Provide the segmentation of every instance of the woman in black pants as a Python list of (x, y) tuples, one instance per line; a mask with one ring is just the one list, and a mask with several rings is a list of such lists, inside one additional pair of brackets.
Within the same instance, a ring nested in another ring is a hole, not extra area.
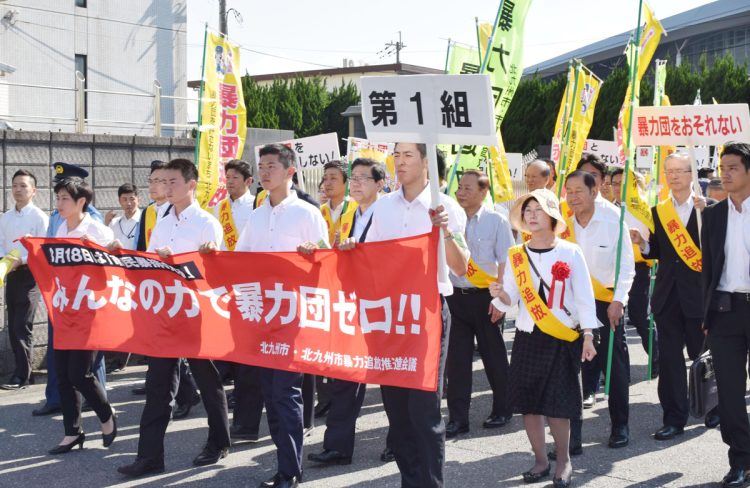
[[(49, 450), (49, 454), (61, 454), (66, 453), (76, 446), (83, 448), (85, 437), (82, 427), (81, 408), (81, 395), (87, 400), (101, 422), (102, 437), (105, 448), (111, 445), (117, 434), (116, 422), (113, 410), (106, 398), (102, 387), (91, 371), (97, 352), (81, 350), (63, 350), (55, 349), (55, 366), (57, 373), (65, 435), (60, 444)], [(92, 198), (92, 191), (82, 178), (66, 178), (55, 185), (57, 211), (64, 220), (55, 237), (80, 238), (105, 246), (113, 240), (113, 233), (109, 228), (91, 218), (86, 209)]]

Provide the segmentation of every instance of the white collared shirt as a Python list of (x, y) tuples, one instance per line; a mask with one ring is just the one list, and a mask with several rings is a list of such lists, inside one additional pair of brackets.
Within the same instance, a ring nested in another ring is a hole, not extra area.
[[(566, 327), (575, 328), (579, 323), (582, 329), (594, 329), (600, 326), (597, 317), (593, 290), (586, 262), (580, 247), (567, 241), (558, 238), (555, 247), (551, 250), (539, 253), (529, 250), (528, 256), (548, 286), (552, 286), (552, 265), (559, 261), (567, 263), (571, 271), (563, 287), (561, 281), (555, 284), (555, 299), (549, 309)], [(503, 289), (510, 296), (511, 305), (506, 305), (496, 298), (491, 303), (502, 312), (508, 312), (514, 305), (519, 304), (519, 313), (515, 323), (516, 329), (531, 333), (536, 324), (521, 300), (520, 293), (517, 285), (513, 267), (510, 263), (505, 266), (503, 278)], [(540, 280), (529, 264), (534, 289), (538, 292)], [(570, 317), (560, 306), (558, 297), (563, 293), (564, 289), (564, 307), (571, 313)], [(549, 300), (550, 292), (545, 289), (545, 297)]]
[(694, 194), (692, 190), (689, 196), (684, 203), (680, 204), (677, 201), (674, 197), (670, 191), (670, 197), (677, 214), (681, 221), (684, 227), (686, 227), (689, 220), (691, 214), (694, 208)]
[(360, 206), (356, 210), (356, 218), (354, 224), (354, 228), (352, 234), (352, 238), (353, 236), (358, 243), (373, 214), (374, 205), (377, 201), (372, 203), (363, 214)]
[(12, 250), (19, 250), (22, 264), (26, 264), (28, 253), (25, 247), (19, 242), (13, 242), (19, 238), (29, 234), (35, 237), (45, 237), (47, 229), (49, 217), (31, 201), (20, 210), (16, 209), (15, 205), (9, 210), (0, 216), (0, 258), (6, 255)]
[[(339, 219), (342, 213), (344, 204), (345, 203), (347, 199), (345, 198), (341, 203), (334, 208), (331, 208), (331, 216), (332, 220), (335, 224)], [(331, 200), (329, 200), (328, 204), (330, 207), (331, 201)]]
[(84, 217), (77, 227), (69, 230), (67, 220), (63, 220), (57, 232), (55, 237), (62, 238), (79, 238), (84, 236), (88, 236), (95, 243), (105, 247), (111, 243), (114, 239), (114, 235), (111, 229), (102, 223), (95, 220), (91, 217), (89, 213), (84, 213)]
[(728, 199), (728, 211), (726, 235), (724, 246), (725, 256), (722, 273), (716, 290), (728, 292), (741, 292), (746, 293), (750, 292), (750, 196), (742, 202), (742, 212), (738, 212), (731, 200)]
[[(494, 276), (497, 272), (499, 264), (507, 262), (508, 250), (514, 243), (510, 222), (500, 214), (482, 206), (472, 217), (467, 220), (465, 232), (466, 242), (473, 260), (479, 268)], [(450, 279), (455, 287), (466, 288), (475, 288), (474, 284), (469, 281), (466, 276), (458, 277), (451, 272)]]
[[(242, 196), (235, 200), (231, 200), (231, 197), (227, 196), (230, 200), (230, 205), (232, 217), (238, 237), (242, 233), (249, 219), (252, 212), (255, 198), (250, 191), (246, 191)], [(212, 207), (212, 213), (215, 218), (220, 221), (220, 212), (221, 204)], [(220, 249), (223, 251), (227, 250), (225, 240), (222, 238)]]
[(284, 200), (272, 207), (270, 196), (264, 200), (263, 204), (252, 212), (248, 221), (238, 240), (235, 251), (258, 252), (283, 252), (296, 251), (298, 246), (306, 242), (312, 242), (317, 244), (324, 243), (325, 247), (329, 247), (327, 226), (318, 208), (298, 198), (296, 192), (292, 191)]
[[(413, 201), (409, 202), (404, 198), (403, 187), (380, 198), (374, 205), (372, 222), (366, 238), (366, 242), (376, 242), (414, 236), (431, 232), (433, 227), (429, 213), (431, 198), (429, 183)], [(466, 224), (466, 217), (465, 213), (455, 200), (440, 192), (440, 203), (449, 215), (448, 230), (452, 233), (464, 233)], [(438, 281), (439, 292), (444, 296), (450, 296), (453, 292), (453, 287), (448, 277), (449, 270), (445, 259), (445, 281)]]
[(159, 248), (168, 247), (176, 254), (197, 251), (202, 244), (209, 242), (214, 242), (218, 248), (223, 237), (220, 224), (211, 214), (201, 208), (195, 200), (177, 216), (175, 211), (175, 207), (171, 206), (169, 212), (157, 221), (152, 233), (147, 251), (152, 252)]
[(623, 224), (622, 241), (622, 253), (620, 264), (619, 280), (616, 287), (615, 284), (615, 268), (617, 256), (618, 240), (620, 229), (619, 214), (618, 210), (609, 209), (601, 205), (595, 207), (594, 213), (586, 227), (581, 227), (574, 214), (573, 219), (575, 239), (582, 250), (591, 275), (608, 288), (615, 287), (614, 299), (627, 306), (628, 294), (635, 276), (634, 259), (632, 245), (627, 224)]
[(138, 229), (142, 213), (139, 208), (135, 213), (132, 218), (128, 218), (123, 215), (115, 217), (110, 223), (109, 226), (112, 230), (116, 239), (122, 243), (124, 249), (135, 250), (137, 246)]

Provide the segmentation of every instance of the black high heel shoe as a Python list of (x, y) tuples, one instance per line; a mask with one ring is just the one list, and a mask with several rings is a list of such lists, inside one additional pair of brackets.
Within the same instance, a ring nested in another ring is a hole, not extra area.
[(553, 477), (553, 488), (568, 488), (572, 486), (572, 475), (566, 479)]
[(549, 476), (551, 468), (551, 464), (548, 464), (547, 468), (541, 472), (535, 473), (530, 470), (522, 474), (524, 483), (536, 483)]
[(47, 452), (54, 455), (67, 453), (73, 449), (76, 445), (80, 445), (80, 449), (83, 449), (83, 445), (85, 438), (85, 433), (80, 433), (77, 438), (73, 441), (67, 444), (62, 445), (58, 445)]
[(102, 433), (103, 447), (109, 447), (113, 443), (117, 435), (117, 428), (116, 417), (114, 413), (113, 413), (111, 418), (113, 423), (113, 429), (110, 434), (106, 434)]

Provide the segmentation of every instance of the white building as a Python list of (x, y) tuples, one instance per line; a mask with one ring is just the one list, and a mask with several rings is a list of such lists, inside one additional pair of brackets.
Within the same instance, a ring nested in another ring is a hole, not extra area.
[(0, 129), (4, 121), (14, 129), (75, 132), (77, 112), (76, 70), (85, 76), (85, 98), (81, 98), (86, 120), (84, 132), (91, 133), (153, 135), (155, 126), (155, 80), (161, 85), (161, 98), (158, 103), (163, 135), (184, 134), (187, 116), (186, 101), (176, 97), (186, 97), (186, 0), (0, 0)]

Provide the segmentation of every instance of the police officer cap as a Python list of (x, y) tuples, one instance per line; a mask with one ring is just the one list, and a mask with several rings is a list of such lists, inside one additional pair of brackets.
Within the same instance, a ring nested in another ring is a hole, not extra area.
[(86, 178), (89, 174), (88, 171), (81, 167), (73, 164), (62, 162), (55, 162), (53, 166), (55, 173), (54, 180), (60, 180), (65, 178), (74, 177)]

